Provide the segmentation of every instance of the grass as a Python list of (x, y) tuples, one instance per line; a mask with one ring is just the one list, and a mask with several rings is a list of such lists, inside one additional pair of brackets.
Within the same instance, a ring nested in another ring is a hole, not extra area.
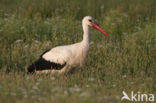
[[(0, 102), (5, 103), (15, 102), (16, 103), (40, 103), (44, 102), (49, 103), (53, 102), (58, 103), (68, 103), (70, 102), (75, 103), (79, 102), (84, 103), (120, 103), (123, 89), (128, 95), (132, 91), (150, 94), (156, 94), (155, 76), (156, 72), (156, 28), (156, 17), (155, 0), (104, 0), (85, 0), (87, 1), (81, 0), (77, 1), (71, 0), (66, 1), (52, 0), (1, 0), (0, 5), (0, 73)], [(71, 44), (82, 40), (82, 34), (81, 19), (87, 15), (92, 15), (97, 21), (112, 37), (108, 38), (91, 28), (91, 43), (88, 58), (83, 68), (78, 68), (78, 71), (71, 75), (65, 76), (53, 77), (49, 75), (27, 75), (26, 70), (29, 65), (38, 58), (41, 53), (47, 49), (58, 45)], [(125, 100), (124, 102), (129, 102)]]

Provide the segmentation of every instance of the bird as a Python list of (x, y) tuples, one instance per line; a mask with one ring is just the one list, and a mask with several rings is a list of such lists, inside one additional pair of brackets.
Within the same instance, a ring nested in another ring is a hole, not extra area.
[(79, 42), (74, 44), (59, 46), (57, 46), (53, 48), (47, 50), (41, 54), (38, 60), (37, 60), (33, 63), (27, 68), (29, 74), (36, 74), (45, 73), (45, 74), (49, 73), (53, 75), (58, 74), (67, 74), (71, 73), (77, 69), (75, 68), (81, 67), (83, 66), (86, 60), (88, 54), (90, 42), (90, 27), (92, 27), (96, 29), (100, 32), (108, 37), (112, 37), (108, 34), (96, 23), (94, 18), (90, 16), (85, 16), (82, 21), (83, 34), (83, 38), (82, 41)]

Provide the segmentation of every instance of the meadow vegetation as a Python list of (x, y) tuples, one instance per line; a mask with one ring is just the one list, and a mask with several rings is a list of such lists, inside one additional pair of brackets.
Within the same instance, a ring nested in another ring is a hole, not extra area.
[[(110, 103), (120, 103), (123, 90), (129, 93), (132, 91), (140, 91), (141, 93), (156, 94), (156, 19), (156, 0), (76, 0), (4, 0), (0, 0), (0, 103), (53, 103)], [(60, 45), (72, 44), (81, 41), (83, 36), (81, 20), (85, 15), (92, 15), (101, 26), (113, 37), (108, 38), (91, 28), (91, 39), (89, 55), (84, 67), (78, 69), (74, 74), (66, 76), (59, 76), (53, 77), (49, 75), (27, 75), (27, 67), (40, 56), (41, 53), (50, 48)], [(124, 101), (125, 103), (129, 101)]]

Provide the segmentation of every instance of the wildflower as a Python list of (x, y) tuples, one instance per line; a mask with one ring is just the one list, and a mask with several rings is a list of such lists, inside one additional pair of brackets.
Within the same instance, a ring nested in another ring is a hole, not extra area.
[(128, 14), (124, 13), (122, 15), (127, 18), (128, 16)]
[(89, 81), (95, 81), (97, 79), (95, 78), (89, 78)]
[(21, 39), (15, 41), (16, 44), (23, 42), (23, 40), (19, 40)]
[(29, 49), (29, 45), (28, 44), (24, 46), (24, 49), (27, 50)]
[(47, 41), (46, 46), (47, 46), (51, 45), (51, 41)]

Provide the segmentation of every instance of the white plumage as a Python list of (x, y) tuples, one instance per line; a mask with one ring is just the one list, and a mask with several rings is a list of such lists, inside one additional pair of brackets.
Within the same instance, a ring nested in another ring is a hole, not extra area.
[(75, 68), (83, 66), (83, 63), (84, 65), (88, 53), (89, 47), (90, 37), (90, 33), (89, 26), (91, 26), (98, 30), (104, 34), (108, 36), (110, 36), (104, 32), (95, 22), (93, 18), (90, 16), (86, 16), (82, 21), (83, 32), (84, 32), (83, 36), (83, 40), (81, 42), (70, 45), (63, 46), (59, 46), (51, 49), (41, 55), (39, 59), (28, 68), (28, 72), (31, 73), (43, 73), (60, 74), (64, 74), (72, 72)]

